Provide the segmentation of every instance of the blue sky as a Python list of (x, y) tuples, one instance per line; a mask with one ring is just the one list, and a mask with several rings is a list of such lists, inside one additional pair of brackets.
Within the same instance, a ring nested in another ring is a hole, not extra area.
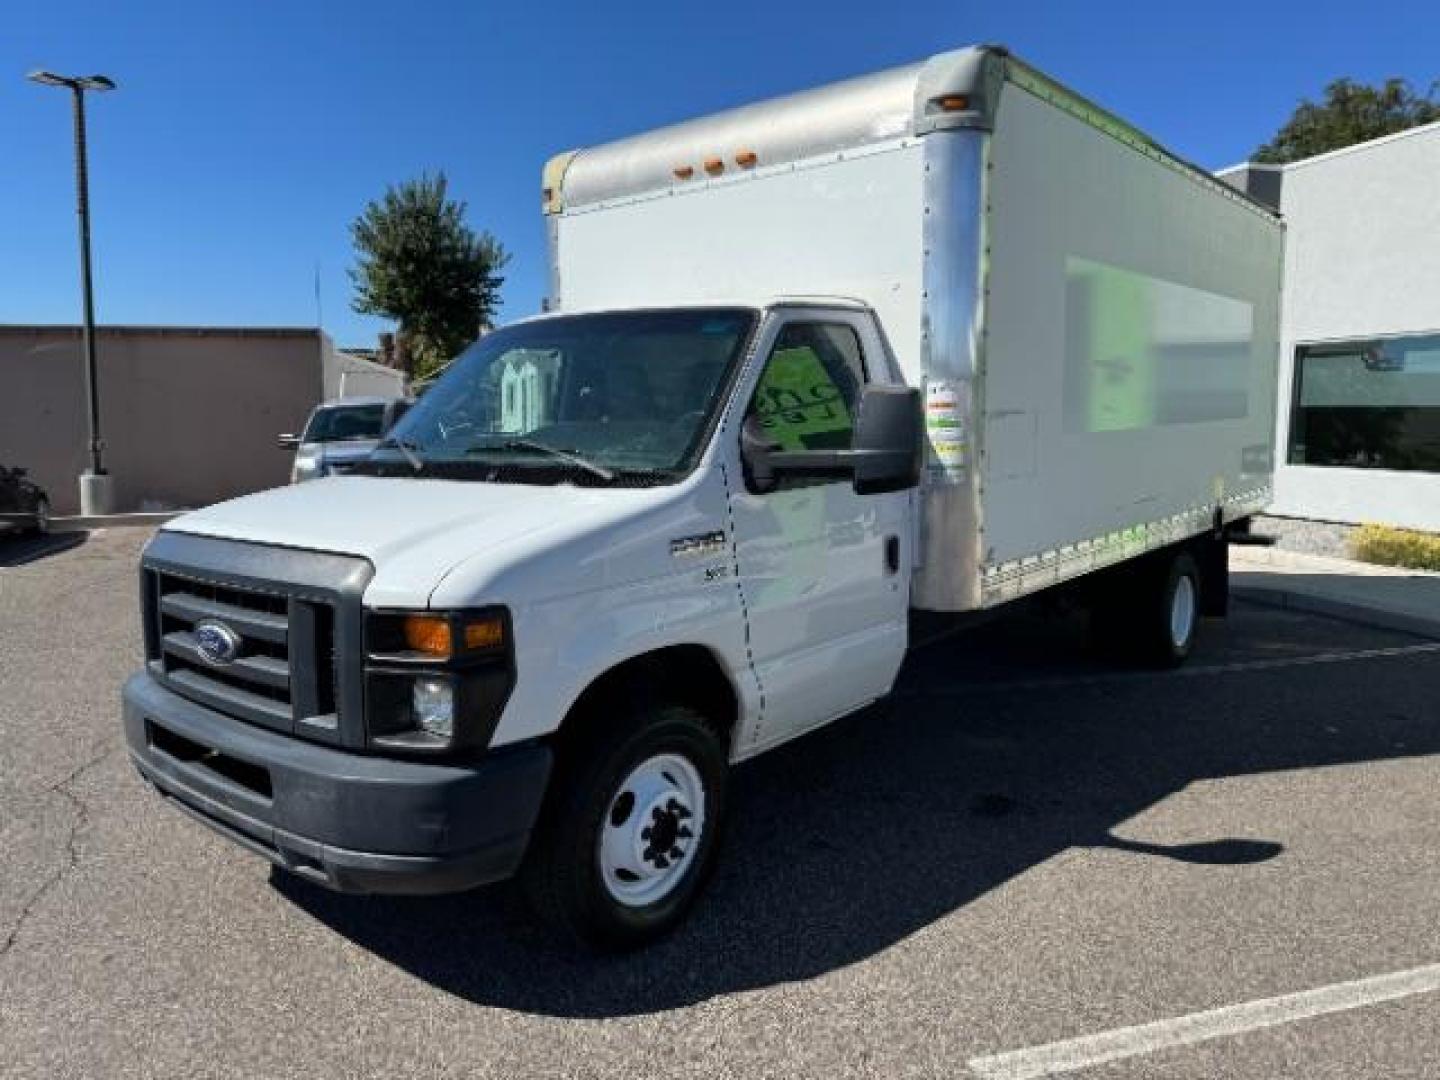
[(388, 182), (443, 168), (476, 227), (488, 228), (512, 251), (503, 313), (510, 319), (536, 311), (545, 287), (543, 233), (538, 207), (539, 169), (549, 154), (744, 102), (912, 60), (964, 43), (1000, 42), (1201, 164), (1217, 167), (1242, 159), (1288, 116), (1295, 103), (1340, 74), (1370, 81), (1397, 74), (1424, 88), (1440, 75), (1440, 25), (1433, 2), (1369, 4), (1315, 2), (1249, 3), (913, 2), (698, 3), (374, 2), (151, 0), (29, 2), (7, 12), (0, 61), (0, 323), (75, 322), (78, 312), (69, 109), (66, 92), (31, 85), (22, 76), (34, 67), (110, 74), (120, 89), (92, 101), (90, 123), (98, 318), (105, 323), (315, 325), (318, 265), (324, 327), (342, 344), (370, 344), (383, 323), (351, 313), (349, 222)]

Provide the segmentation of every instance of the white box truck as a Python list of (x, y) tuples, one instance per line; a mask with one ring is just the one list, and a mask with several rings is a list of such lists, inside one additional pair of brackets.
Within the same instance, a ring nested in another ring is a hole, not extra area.
[(289, 871), (333, 888), (377, 892), (447, 892), (519, 874), (541, 911), (585, 942), (633, 947), (674, 926), (697, 895), (715, 858), (729, 767), (888, 694), (908, 646), (913, 612), (980, 613), (1045, 590), (1064, 589), (1093, 608), (1103, 633), (1162, 665), (1184, 660), (1201, 614), (1224, 612), (1226, 534), (1264, 506), (1270, 493), (1282, 235), (1277, 217), (1000, 49), (982, 46), (554, 158), (542, 177), (553, 273), (550, 313), (488, 334), (465, 351), (356, 473), (228, 502), (172, 520), (145, 549), (141, 569), (146, 662), (122, 693), (127, 743), (140, 773), (183, 810)]

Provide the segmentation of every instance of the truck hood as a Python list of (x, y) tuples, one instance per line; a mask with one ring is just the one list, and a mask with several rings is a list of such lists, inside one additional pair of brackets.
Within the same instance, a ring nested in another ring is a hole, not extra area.
[(423, 606), (444, 576), (462, 561), (486, 554), (505, 561), (538, 549), (537, 535), (563, 526), (570, 535), (629, 517), (665, 499), (665, 489), (581, 488), (569, 485), (540, 486), (444, 480), (338, 476), (280, 488), (221, 503), (177, 518), (165, 527), (174, 531), (271, 545), (362, 556), (376, 567), (376, 576), (367, 590), (367, 601), (376, 606)]

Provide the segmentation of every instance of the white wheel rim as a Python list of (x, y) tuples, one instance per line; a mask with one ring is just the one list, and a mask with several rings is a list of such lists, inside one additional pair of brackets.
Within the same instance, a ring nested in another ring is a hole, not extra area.
[(608, 893), (618, 902), (629, 907), (644, 907), (662, 899), (675, 889), (693, 863), (705, 830), (705, 789), (698, 772), (686, 758), (675, 754), (662, 754), (645, 760), (626, 777), (609, 803), (599, 839), (598, 859), (602, 880)]
[(1196, 597), (1193, 579), (1187, 575), (1183, 575), (1177, 580), (1172, 597), (1170, 624), (1170, 630), (1173, 647), (1182, 648), (1188, 643), (1191, 636), (1196, 612)]

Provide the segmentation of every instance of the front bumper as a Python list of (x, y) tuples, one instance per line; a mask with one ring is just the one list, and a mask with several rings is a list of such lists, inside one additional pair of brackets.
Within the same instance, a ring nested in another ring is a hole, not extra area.
[(302, 877), (341, 891), (422, 894), (452, 892), (512, 876), (522, 859), (543, 798), (551, 767), (550, 748), (537, 744), (494, 751), (472, 765), (404, 761), (337, 750), (244, 723), (183, 698), (140, 671), (127, 682), (122, 693), (125, 734), (131, 758), (143, 777), (177, 806), (216, 831)]

